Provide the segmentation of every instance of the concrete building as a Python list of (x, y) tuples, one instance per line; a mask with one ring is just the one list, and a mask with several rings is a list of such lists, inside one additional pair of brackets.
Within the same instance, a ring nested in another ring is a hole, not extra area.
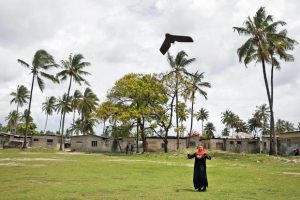
[(203, 147), (207, 149), (220, 150), (225, 150), (225, 146), (224, 142), (225, 140), (221, 138), (210, 138), (212, 139), (206, 138), (208, 139), (201, 139), (200, 142)]
[[(165, 144), (163, 140), (159, 137), (146, 137), (147, 147), (147, 151), (149, 152), (164, 151)], [(169, 136), (168, 139), (168, 151), (176, 151), (177, 149), (177, 137), (173, 136)], [(179, 140), (179, 149), (184, 149), (186, 148), (187, 138), (188, 137), (180, 137)]]
[(126, 145), (131, 144), (135, 145), (136, 140), (132, 137), (126, 138), (117, 138), (105, 137), (94, 135), (80, 135), (78, 136), (72, 136), (71, 139), (71, 151), (90, 152), (125, 152), (126, 150)]
[(260, 140), (259, 138), (255, 139), (239, 139), (227, 138), (229, 139), (224, 139), (225, 150), (230, 152), (241, 153), (259, 153), (260, 151)]
[(60, 136), (56, 135), (35, 135), (31, 137), (31, 144), (30, 146), (34, 148), (36, 147), (49, 148), (55, 149), (59, 149), (61, 141), (61, 140)]
[(278, 149), (278, 154), (281, 155), (293, 155), (293, 151), (296, 149), (299, 149), (300, 151), (300, 131), (295, 131), (291, 132), (287, 132), (278, 134), (278, 145), (277, 143)]

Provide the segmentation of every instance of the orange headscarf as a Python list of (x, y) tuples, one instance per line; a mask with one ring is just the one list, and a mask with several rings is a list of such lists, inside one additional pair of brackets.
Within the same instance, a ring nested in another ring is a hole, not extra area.
[(204, 148), (202, 147), (201, 151), (199, 148), (198, 151), (196, 153), (197, 155), (201, 155), (201, 156), (205, 154), (206, 153)]

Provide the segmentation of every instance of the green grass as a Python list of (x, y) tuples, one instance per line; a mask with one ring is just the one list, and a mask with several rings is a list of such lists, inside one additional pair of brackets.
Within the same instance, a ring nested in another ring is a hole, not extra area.
[(185, 159), (186, 152), (160, 153), (126, 156), (122, 154), (105, 155), (101, 154), (76, 154), (68, 153), (62, 154), (56, 151), (44, 149), (35, 149), (23, 151), (11, 150), (0, 150), (0, 199), (119, 199), (202, 199), (281, 199), (300, 199), (300, 158), (288, 157), (275, 157), (257, 154), (237, 154), (221, 152), (211, 152), (213, 159), (207, 162), (207, 168), (209, 185), (208, 192), (194, 192), (192, 181), (193, 171), (193, 160)]

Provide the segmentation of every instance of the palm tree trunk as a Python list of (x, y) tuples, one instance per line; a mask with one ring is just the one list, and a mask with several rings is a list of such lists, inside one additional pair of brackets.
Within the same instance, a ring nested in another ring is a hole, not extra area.
[(179, 123), (178, 108), (178, 76), (176, 71), (176, 89), (175, 93), (176, 97), (175, 95), (176, 100), (175, 98), (176, 104), (175, 108), (176, 112), (176, 126), (177, 142), (177, 151), (179, 148)]
[(60, 134), (61, 130), (62, 120), (63, 112), (60, 114), (60, 120), (58, 133), (59, 132)]
[(194, 105), (194, 97), (195, 95), (193, 91), (192, 95), (192, 99), (191, 114), (191, 122), (190, 129), (189, 133), (188, 140), (187, 148), (189, 148), (190, 139), (192, 131), (193, 123), (193, 119)]
[(203, 135), (203, 122), (204, 120), (203, 119), (201, 120), (202, 124), (201, 123), (202, 130), (201, 134)]
[(137, 130), (136, 141), (136, 146), (137, 150), (136, 148), (136, 153), (139, 153), (139, 148), (138, 144), (139, 138), (138, 133), (139, 135), (139, 121), (137, 118), (137, 128), (136, 126)]
[(46, 116), (46, 120), (44, 130), (44, 135), (46, 133), (46, 131), (45, 133), (47, 125), (48, 117), (48, 113)]
[(262, 64), (264, 80), (267, 94), (269, 106), (270, 108), (270, 149), (269, 153), (270, 155), (274, 155), (274, 143), (272, 143), (276, 140), (273, 140), (274, 132), (274, 120), (272, 119), (273, 117), (273, 110), (272, 106), (271, 97), (269, 86), (266, 73), (265, 62), (263, 58), (262, 60)]
[(17, 135), (17, 131), (18, 121), (18, 116), (19, 102), (17, 105), (17, 110), (16, 108), (17, 113), (17, 117), (15, 123), (15, 135)]
[(273, 107), (273, 103), (274, 97), (273, 99), (274, 93), (273, 81), (274, 77), (273, 78), (274, 70), (274, 66), (272, 63), (271, 74), (271, 104), (272, 106), (270, 108), (272, 107), (272, 110), (270, 114), (271, 114), (270, 119), (270, 128), (273, 132), (274, 144), (273, 142), (274, 148), (274, 155), (276, 155), (277, 157), (278, 152), (277, 145), (277, 141), (275, 129), (274, 122), (274, 116)]
[(32, 97), (33, 89), (35, 78), (35, 74), (33, 73), (31, 88), (30, 95), (29, 103), (28, 112), (26, 116), (26, 128), (24, 142), (22, 148), (23, 149), (27, 148), (27, 141), (28, 129), (29, 119), (31, 107)]
[(60, 146), (59, 150), (62, 151), (64, 147), (64, 136), (63, 138), (64, 129), (65, 115), (65, 111), (63, 111), (62, 124), (61, 130), (62, 128), (61, 133), (61, 139)]
[[(63, 150), (64, 140), (63, 136), (64, 134), (64, 130), (65, 114), (66, 114), (65, 109), (63, 109), (63, 113), (62, 126), (61, 137), (61, 141), (59, 150), (61, 151)], [(70, 80), (68, 90), (66, 101), (70, 100), (69, 99), (69, 97), (72, 81), (72, 76), (70, 76)]]

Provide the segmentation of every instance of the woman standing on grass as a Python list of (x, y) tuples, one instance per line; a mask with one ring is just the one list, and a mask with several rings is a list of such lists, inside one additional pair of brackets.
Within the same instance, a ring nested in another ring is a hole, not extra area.
[(194, 188), (199, 191), (206, 191), (206, 189), (208, 186), (207, 176), (206, 171), (206, 159), (209, 159), (210, 161), (211, 157), (207, 154), (206, 154), (205, 150), (202, 145), (198, 145), (197, 149), (198, 149), (196, 153), (190, 154), (187, 155), (189, 159), (195, 158), (194, 167), (194, 176), (193, 178)]

